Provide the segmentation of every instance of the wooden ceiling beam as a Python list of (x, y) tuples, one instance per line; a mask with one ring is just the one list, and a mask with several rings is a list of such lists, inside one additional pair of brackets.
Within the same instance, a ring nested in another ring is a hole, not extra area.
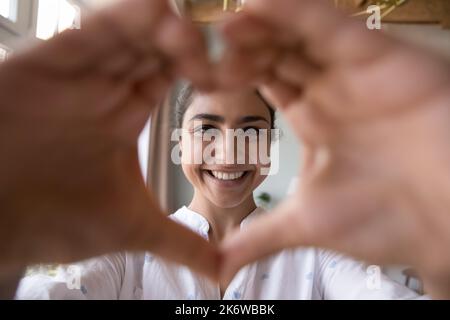
[[(384, 18), (384, 22), (405, 23), (426, 23), (441, 24), (445, 27), (450, 28), (450, 0), (407, 0), (407, 2), (397, 8)], [(358, 12), (366, 9), (369, 4), (374, 1), (368, 0), (335, 0), (339, 7), (352, 13)]]

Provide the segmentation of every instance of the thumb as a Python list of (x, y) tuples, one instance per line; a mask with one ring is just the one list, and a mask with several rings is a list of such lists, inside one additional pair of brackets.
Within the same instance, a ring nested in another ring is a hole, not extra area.
[(220, 264), (220, 255), (218, 249), (200, 236), (183, 226), (175, 222), (168, 218), (163, 217), (158, 226), (160, 230), (157, 235), (159, 240), (155, 243), (150, 244), (153, 253), (161, 257), (179, 264), (185, 265), (194, 271), (202, 274), (214, 281), (218, 281), (218, 275)]
[(162, 258), (178, 264), (185, 265), (194, 271), (204, 275), (214, 281), (218, 281), (218, 277), (220, 262), (220, 254), (217, 248), (200, 236), (186, 227), (178, 223), (167, 217), (152, 194), (147, 193), (146, 198), (146, 205), (138, 208), (143, 214), (144, 220), (140, 219), (138, 222), (137, 231), (131, 242), (127, 246), (126, 251), (149, 251)]
[(253, 222), (241, 232), (238, 231), (226, 238), (221, 246), (223, 258), (220, 276), (220, 281), (225, 284), (229, 283), (241, 267), (250, 263), (268, 256), (285, 248), (295, 247), (306, 243), (307, 240), (302, 231), (300, 220), (302, 216), (298, 214), (297, 210), (298, 206), (297, 201), (293, 196), (284, 202), (273, 211)]

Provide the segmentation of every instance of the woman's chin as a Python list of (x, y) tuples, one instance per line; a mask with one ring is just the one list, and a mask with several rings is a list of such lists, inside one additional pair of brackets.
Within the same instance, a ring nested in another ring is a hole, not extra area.
[(241, 177), (230, 180), (226, 180), (215, 177), (210, 170), (202, 170), (202, 177), (204, 182), (210, 190), (214, 190), (216, 194), (226, 196), (228, 193), (229, 197), (235, 197), (235, 195), (241, 195), (246, 193), (247, 189), (251, 188), (253, 178), (254, 174), (254, 171), (245, 171)]
[(210, 170), (205, 169), (200, 170), (202, 189), (203, 189), (202, 193), (208, 198), (211, 203), (220, 208), (229, 209), (237, 207), (246, 201), (252, 194), (255, 174), (255, 170), (246, 168), (248, 170), (242, 170), (243, 174), (239, 176), (236, 172), (235, 176), (229, 177), (226, 181), (224, 174), (218, 177)]

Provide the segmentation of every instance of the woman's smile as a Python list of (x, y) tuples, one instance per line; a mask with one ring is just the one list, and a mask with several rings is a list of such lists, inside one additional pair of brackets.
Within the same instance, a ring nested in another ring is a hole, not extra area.
[(237, 169), (228, 169), (226, 170), (218, 168), (211, 169), (207, 168), (205, 169), (201, 169), (201, 172), (204, 179), (205, 183), (209, 184), (213, 184), (214, 187), (223, 188), (232, 188), (234, 189), (242, 186), (246, 186), (248, 181), (252, 180), (251, 178), (253, 175), (254, 170), (235, 168)]
[[(274, 128), (275, 110), (253, 89), (246, 89), (235, 92), (216, 92), (205, 94), (200, 93), (188, 88), (177, 101), (176, 112), (178, 116), (177, 127), (183, 129), (183, 135), (180, 141), (181, 161), (183, 172), (194, 188), (194, 196), (190, 207), (199, 210), (208, 211), (223, 212), (228, 211), (229, 219), (235, 222), (242, 219), (256, 207), (253, 196), (253, 192), (263, 181), (266, 177), (262, 172), (263, 165), (258, 154), (252, 156), (264, 147), (268, 150), (271, 142), (270, 137), (265, 141), (259, 138), (258, 131), (263, 130), (270, 130)], [(234, 133), (239, 130), (245, 134), (241, 135), (230, 134), (230, 130)]]

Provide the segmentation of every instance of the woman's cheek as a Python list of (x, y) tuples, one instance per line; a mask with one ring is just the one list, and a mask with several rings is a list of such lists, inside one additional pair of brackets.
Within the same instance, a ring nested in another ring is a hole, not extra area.
[(200, 164), (196, 164), (196, 151), (195, 147), (194, 140), (189, 134), (183, 137), (181, 144), (181, 157), (182, 169), (185, 175), (188, 180), (195, 188), (199, 187), (200, 183), (201, 177), (199, 177), (200, 173)]
[[(272, 143), (270, 134), (266, 132), (266, 133), (261, 136), (259, 141), (258, 150), (259, 150), (258, 155), (258, 168), (260, 173), (263, 177), (263, 181), (269, 174), (271, 169), (272, 160)], [(277, 147), (275, 150), (276, 156), (278, 151)]]
[(245, 150), (247, 155), (246, 159), (246, 164), (248, 164), (255, 165), (257, 168), (259, 165), (259, 154), (258, 156), (259, 150), (259, 144), (257, 138), (258, 137), (252, 137), (248, 142), (246, 145), (246, 150)]
[(181, 160), (182, 164), (189, 165), (200, 165), (203, 163), (202, 154), (202, 142), (199, 138), (189, 134), (185, 134), (182, 139), (181, 146)]

